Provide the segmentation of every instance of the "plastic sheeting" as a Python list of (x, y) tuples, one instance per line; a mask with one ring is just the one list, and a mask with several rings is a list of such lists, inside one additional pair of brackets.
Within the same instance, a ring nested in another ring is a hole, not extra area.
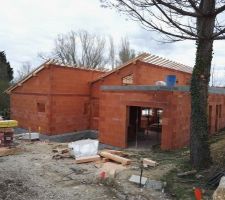
[(99, 140), (98, 142), (98, 140), (84, 139), (86, 140), (81, 140), (69, 143), (68, 146), (70, 153), (73, 157), (77, 158), (81, 157), (97, 155), (98, 151)]

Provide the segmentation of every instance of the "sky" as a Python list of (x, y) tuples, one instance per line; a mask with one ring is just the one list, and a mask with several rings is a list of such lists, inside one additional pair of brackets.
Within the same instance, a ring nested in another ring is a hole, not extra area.
[[(41, 59), (37, 55), (41, 52), (50, 52), (54, 46), (54, 40), (58, 34), (64, 34), (72, 30), (76, 31), (83, 29), (93, 33), (105, 36), (111, 35), (114, 39), (115, 43), (119, 43), (121, 37), (128, 36), (132, 48), (138, 51), (147, 52), (173, 60), (193, 67), (195, 59), (195, 51), (196, 47), (194, 42), (188, 41), (178, 42), (169, 44), (160, 42), (161, 37), (157, 34), (144, 30), (138, 23), (131, 20), (114, 10), (101, 7), (99, 0), (23, 0), (0, 0), (1, 5), (0, 20), (1, 27), (0, 36), (0, 51), (4, 50), (11, 65), (14, 69), (16, 76), (16, 71), (21, 67), (24, 62), (30, 62), (32, 66), (36, 67), (42, 63)], [(214, 56), (212, 64), (214, 71), (214, 76), (215, 84), (225, 84), (225, 50), (224, 52), (225, 41), (220, 41), (214, 43)]]

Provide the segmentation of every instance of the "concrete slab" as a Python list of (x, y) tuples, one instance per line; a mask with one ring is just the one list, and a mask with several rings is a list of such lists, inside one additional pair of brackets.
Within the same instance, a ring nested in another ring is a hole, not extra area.
[[(81, 131), (68, 133), (64, 133), (59, 135), (55, 135), (49, 136), (44, 134), (40, 134), (40, 140), (47, 140), (57, 142), (70, 142), (85, 139), (97, 139), (98, 137), (98, 132), (93, 130), (84, 130), (86, 131)], [(29, 132), (27, 131), (29, 130), (19, 128), (15, 128), (15, 134), (21, 134)]]
[[(131, 182), (135, 183), (140, 184), (140, 176), (136, 175), (132, 175), (129, 180)], [(149, 178), (143, 177), (141, 179), (141, 184), (144, 185), (145, 185), (148, 179)]]
[(160, 181), (152, 180), (148, 179), (147, 183), (145, 185), (146, 188), (150, 188), (156, 190), (162, 190), (164, 186), (164, 183)]

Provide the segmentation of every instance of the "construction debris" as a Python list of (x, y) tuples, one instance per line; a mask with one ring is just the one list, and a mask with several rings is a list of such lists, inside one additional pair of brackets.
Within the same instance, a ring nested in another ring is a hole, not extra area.
[(18, 122), (15, 120), (0, 120), (0, 128), (10, 128), (18, 126)]
[(2, 120), (1, 118), (0, 123), (0, 147), (7, 147), (12, 146), (13, 142), (14, 129), (12, 128), (18, 125), (18, 122), (15, 120)]
[(121, 151), (115, 150), (105, 149), (107, 150), (103, 150), (112, 154), (114, 154), (122, 157), (126, 157), (129, 155)]
[(63, 154), (68, 153), (69, 153), (69, 149), (67, 148), (58, 148), (51, 150), (55, 153)]
[(27, 140), (39, 140), (39, 133), (35, 132), (31, 132), (29, 133), (25, 133), (22, 135), (22, 139)]
[(67, 153), (68, 154), (56, 154), (52, 156), (52, 158), (57, 160), (60, 159), (67, 158), (71, 158), (71, 155)]
[(98, 155), (94, 155), (92, 156), (88, 156), (76, 158), (75, 162), (78, 164), (83, 163), (85, 163), (97, 161), (101, 160), (100, 156)]
[(150, 188), (156, 190), (160, 190), (161, 192), (166, 185), (166, 182), (156, 181), (158, 180), (151, 180), (149, 178), (145, 186), (146, 188)]
[(99, 140), (98, 142), (98, 140), (84, 139), (86, 140), (81, 140), (69, 143), (68, 145), (69, 151), (72, 156), (76, 158), (88, 156), (92, 156), (97, 155), (98, 151)]
[(117, 173), (126, 169), (128, 168), (124, 166), (123, 166), (120, 164), (109, 162), (105, 162), (107, 163), (102, 163), (102, 165), (99, 170), (101, 171), (99, 172), (104, 172), (109, 176), (113, 178), (115, 178), (115, 177)]
[(220, 180), (219, 185), (215, 191), (213, 195), (213, 200), (224, 200), (225, 198), (225, 176), (223, 176)]
[(143, 177), (141, 177), (137, 175), (132, 175), (129, 180), (129, 181), (134, 183), (139, 184), (141, 183), (141, 185), (145, 185), (148, 179), (149, 178)]
[(189, 171), (180, 173), (177, 174), (178, 177), (185, 177), (183, 176), (193, 175), (197, 173), (197, 170), (193, 170)]
[(0, 157), (12, 155), (18, 154), (18, 153), (22, 152), (22, 149), (18, 148), (14, 147), (16, 148), (2, 147), (0, 149)]
[(145, 158), (143, 160), (143, 165), (144, 167), (149, 166), (154, 167), (158, 165), (159, 164), (155, 161)]
[(126, 158), (121, 157), (117, 155), (115, 155), (111, 153), (105, 151), (101, 151), (103, 152), (100, 152), (100, 155), (105, 158), (107, 158), (114, 161), (122, 164), (123, 165), (129, 165), (131, 162), (131, 160)]
[(210, 188), (214, 188), (218, 186), (222, 177), (225, 177), (225, 171), (223, 170), (217, 172), (211, 177), (209, 177), (211, 178), (207, 181), (206, 186)]

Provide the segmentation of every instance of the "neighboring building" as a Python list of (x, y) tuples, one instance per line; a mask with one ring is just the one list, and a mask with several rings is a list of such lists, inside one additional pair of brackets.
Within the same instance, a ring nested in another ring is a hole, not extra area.
[[(37, 130), (40, 125), (43, 133), (50, 135), (61, 134), (69, 132), (84, 130), (99, 130), (99, 136), (100, 142), (120, 147), (126, 147), (132, 145), (151, 145), (156, 143), (160, 144), (162, 149), (173, 149), (185, 146), (189, 143), (190, 127), (190, 94), (189, 90), (192, 68), (184, 65), (145, 53), (128, 62), (116, 69), (107, 73), (98, 71), (64, 67), (49, 63), (46, 63), (16, 85), (6, 90), (10, 94), (12, 118), (18, 120), (21, 127)], [(224, 108), (225, 104), (225, 89), (209, 88), (209, 127), (212, 134), (225, 126)], [(161, 81), (165, 81), (168, 75), (176, 75), (176, 87), (157, 86), (156, 82)]]

